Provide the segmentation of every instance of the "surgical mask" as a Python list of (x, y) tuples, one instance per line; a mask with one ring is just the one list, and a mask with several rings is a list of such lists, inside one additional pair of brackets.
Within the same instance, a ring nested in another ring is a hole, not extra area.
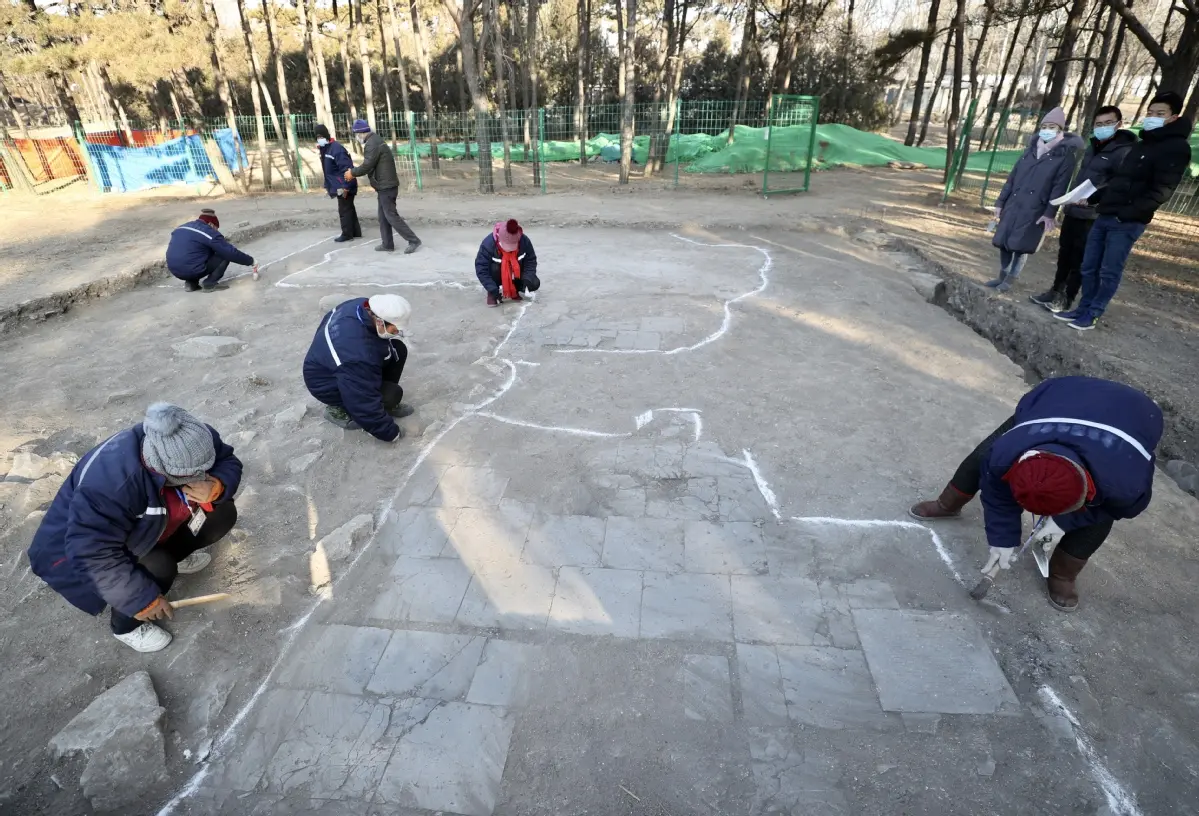
[(1059, 132), (1055, 130), (1046, 128), (1039, 131), (1039, 136), (1042, 141), (1047, 143), (1056, 138), (1059, 134)]
[(404, 339), (405, 333), (403, 329), (398, 329), (393, 333), (389, 333), (385, 327), (387, 324), (380, 320), (376, 319), (376, 327), (377, 335), (382, 339), (391, 340)]
[(1162, 117), (1157, 117), (1151, 116), (1149, 117), (1145, 117), (1142, 121), (1142, 130), (1147, 131), (1154, 130), (1162, 127), (1165, 123), (1165, 119)]
[(1117, 127), (1113, 125), (1107, 125), (1103, 126), (1095, 126), (1093, 130), (1093, 136), (1100, 141), (1105, 141), (1112, 138), (1116, 134)]
[(316, 141), (317, 146), (320, 147), (326, 146), (328, 144), (328, 140), (324, 138), (317, 138)]

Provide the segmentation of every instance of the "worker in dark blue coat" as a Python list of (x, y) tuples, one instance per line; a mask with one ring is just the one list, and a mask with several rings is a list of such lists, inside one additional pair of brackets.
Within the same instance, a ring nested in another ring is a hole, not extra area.
[(345, 429), (363, 429), (378, 439), (387, 442), (402, 438), (402, 431), (393, 419), (410, 415), (414, 409), (401, 403), (404, 391), (399, 385), (408, 352), (403, 340), (410, 319), (411, 307), (406, 299), (393, 293), (344, 301), (323, 317), (305, 358), (303, 369), (304, 382), (312, 396), (326, 405), (325, 419)]
[(220, 282), (230, 263), (248, 266), (255, 266), (254, 258), (241, 251), (226, 240), (219, 230), (219, 220), (212, 209), (203, 209), (199, 218), (181, 225), (172, 232), (166, 255), (167, 268), (172, 275), (184, 281), (186, 290), (210, 292), (229, 288)]
[(326, 126), (319, 124), (315, 127), (316, 140), (324, 177), (324, 185), (329, 197), (337, 199), (341, 233), (334, 241), (344, 242), (363, 237), (354, 201), (358, 190), (358, 182), (354, 178), (347, 182), (344, 177), (345, 172), (353, 168), (353, 160), (344, 146), (334, 140)]
[(483, 239), (476, 256), (475, 265), (476, 276), (487, 293), (486, 302), (489, 307), (497, 306), (505, 299), (521, 301), (521, 292), (535, 292), (541, 287), (538, 275), (538, 260), (531, 241), (515, 218), (495, 224), (492, 232)]
[(981, 492), (987, 540), (1003, 569), (1021, 542), (1023, 510), (1038, 516), (1049, 516), (1064, 533), (1049, 562), (1048, 593), (1051, 604), (1063, 611), (1071, 611), (1079, 605), (1075, 580), (1093, 553), (1104, 543), (1116, 520), (1134, 518), (1151, 503), (1156, 447), (1163, 433), (1163, 412), (1146, 394), (1120, 383), (1088, 377), (1065, 377), (1046, 380), (1019, 400), (1014, 414), (967, 456), (938, 499), (913, 505), (911, 515), (923, 520), (956, 517), (975, 494)]
[(82, 457), (58, 492), (37, 531), (28, 552), (32, 571), (74, 606), (94, 616), (111, 606), (111, 630), (117, 639), (140, 652), (158, 651), (170, 643), (171, 635), (151, 621), (172, 617), (172, 608), (165, 596), (177, 575), (198, 572), (211, 562), (211, 556), (199, 551), (222, 539), (233, 528), (237, 517), (233, 498), (240, 484), (242, 464), (215, 430), (177, 406), (159, 402), (149, 407), (142, 423), (119, 432)]

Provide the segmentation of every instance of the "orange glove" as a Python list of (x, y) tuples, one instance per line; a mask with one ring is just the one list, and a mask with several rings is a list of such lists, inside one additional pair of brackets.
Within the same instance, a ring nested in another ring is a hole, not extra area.
[(143, 610), (135, 615), (136, 619), (142, 621), (159, 620), (165, 618), (173, 618), (173, 608), (169, 602), (161, 594), (158, 598)]

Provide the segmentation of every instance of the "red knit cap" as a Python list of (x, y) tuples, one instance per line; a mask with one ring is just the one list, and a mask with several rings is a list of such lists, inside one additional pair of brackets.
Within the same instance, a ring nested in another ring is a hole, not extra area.
[(1003, 478), (1008, 484), (1017, 503), (1026, 510), (1036, 515), (1058, 515), (1077, 510), (1095, 494), (1093, 483), (1088, 473), (1082, 466), (1063, 456), (1036, 450), (1027, 453), (1011, 467)]
[(523, 231), (516, 219), (508, 219), (507, 221), (496, 225), (495, 234), (496, 239), (502, 249), (509, 251), (515, 251), (518, 247)]
[(219, 229), (219, 220), (212, 209), (202, 209), (201, 214), (197, 219), (211, 225), (214, 229)]

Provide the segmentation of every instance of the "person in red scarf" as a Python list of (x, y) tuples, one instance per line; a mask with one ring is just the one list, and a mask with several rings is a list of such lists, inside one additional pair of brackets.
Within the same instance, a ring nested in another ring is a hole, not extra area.
[(541, 285), (537, 273), (537, 257), (530, 239), (523, 233), (523, 229), (514, 218), (495, 224), (493, 231), (482, 241), (475, 262), (476, 274), (487, 293), (486, 302), (489, 307), (498, 306), (504, 299), (521, 300), (521, 292), (536, 292)]

